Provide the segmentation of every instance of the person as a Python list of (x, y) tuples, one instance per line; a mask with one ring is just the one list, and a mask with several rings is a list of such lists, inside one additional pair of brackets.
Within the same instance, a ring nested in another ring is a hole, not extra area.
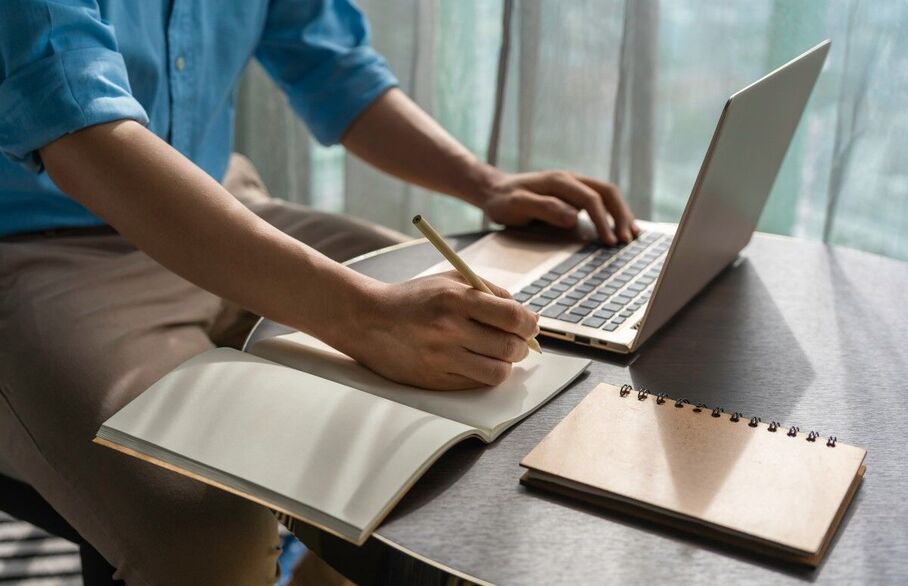
[(102, 0), (7, 0), (0, 5), (0, 299), (0, 448), (19, 474), (116, 568), (117, 576), (130, 584), (273, 584), (278, 540), (274, 516), (262, 506), (91, 443), (100, 424), (174, 366), (218, 343), (237, 345), (258, 315), (314, 335), (390, 379), (433, 389), (450, 390), (500, 383), (527, 353), (526, 339), (538, 333), (537, 317), (493, 285), (494, 296), (478, 293), (452, 273), (400, 283), (381, 283), (337, 262), (402, 240), (403, 236), (361, 220), (323, 213), (267, 197), (249, 161), (230, 156), (235, 87), (243, 69), (253, 55), (277, 82), (318, 141), (336, 144), (388, 174), (480, 207), (493, 221), (512, 226), (538, 219), (565, 228), (576, 224), (578, 211), (586, 209), (605, 243), (631, 239), (638, 230), (616, 187), (606, 182), (569, 172), (506, 173), (482, 163), (401, 92), (385, 62), (370, 46), (365, 18), (349, 0), (147, 0), (131, 3)]

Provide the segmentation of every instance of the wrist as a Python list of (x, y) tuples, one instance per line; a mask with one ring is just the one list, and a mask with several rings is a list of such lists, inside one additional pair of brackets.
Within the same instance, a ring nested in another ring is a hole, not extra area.
[(466, 174), (466, 181), (465, 186), (459, 195), (462, 200), (484, 210), (486, 203), (494, 194), (506, 176), (504, 172), (489, 164), (477, 161)]
[(357, 353), (356, 347), (362, 342), (366, 333), (380, 326), (376, 324), (382, 314), (380, 306), (387, 284), (352, 270), (346, 267), (339, 267), (342, 273), (338, 275), (336, 286), (326, 288), (325, 299), (326, 311), (306, 313), (317, 314), (321, 317), (309, 332), (331, 346), (348, 355), (356, 357)]

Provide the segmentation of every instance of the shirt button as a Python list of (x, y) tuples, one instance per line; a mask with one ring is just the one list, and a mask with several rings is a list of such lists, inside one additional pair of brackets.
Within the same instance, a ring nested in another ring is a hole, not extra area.
[(175, 63), (175, 67), (177, 71), (181, 71), (185, 68), (186, 62), (185, 58), (182, 56), (180, 56), (176, 58)]

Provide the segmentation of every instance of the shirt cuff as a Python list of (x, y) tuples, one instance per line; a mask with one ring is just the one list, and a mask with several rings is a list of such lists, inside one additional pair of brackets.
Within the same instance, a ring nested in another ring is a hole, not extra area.
[(353, 121), (380, 96), (389, 89), (399, 85), (397, 78), (390, 72), (384, 59), (369, 46), (362, 46), (352, 50), (336, 61), (327, 62), (311, 75), (307, 85), (317, 89), (291, 96), (294, 107), (307, 124), (314, 137), (324, 146), (337, 144)]
[(37, 61), (11, 75), (0, 84), (0, 152), (9, 159), (35, 172), (44, 170), (37, 150), (64, 135), (90, 126), (123, 119), (133, 119), (147, 126), (148, 117), (143, 107), (131, 94), (125, 64), (121, 54), (109, 49), (92, 47), (61, 52)]

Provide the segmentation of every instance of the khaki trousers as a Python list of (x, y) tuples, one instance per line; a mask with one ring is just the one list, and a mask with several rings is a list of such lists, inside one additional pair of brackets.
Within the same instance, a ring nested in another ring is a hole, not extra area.
[[(47, 238), (0, 243), (0, 449), (21, 478), (28, 482), (117, 569), (116, 576), (131, 585), (259, 585), (274, 584), (279, 543), (275, 518), (264, 507), (91, 442), (100, 424), (159, 378), (185, 360), (216, 345), (239, 345), (256, 318), (173, 274), (118, 235)], [(235, 156), (223, 184), (265, 220), (339, 262), (403, 240), (403, 235), (351, 218), (317, 212), (305, 207), (269, 198), (249, 161)]]

